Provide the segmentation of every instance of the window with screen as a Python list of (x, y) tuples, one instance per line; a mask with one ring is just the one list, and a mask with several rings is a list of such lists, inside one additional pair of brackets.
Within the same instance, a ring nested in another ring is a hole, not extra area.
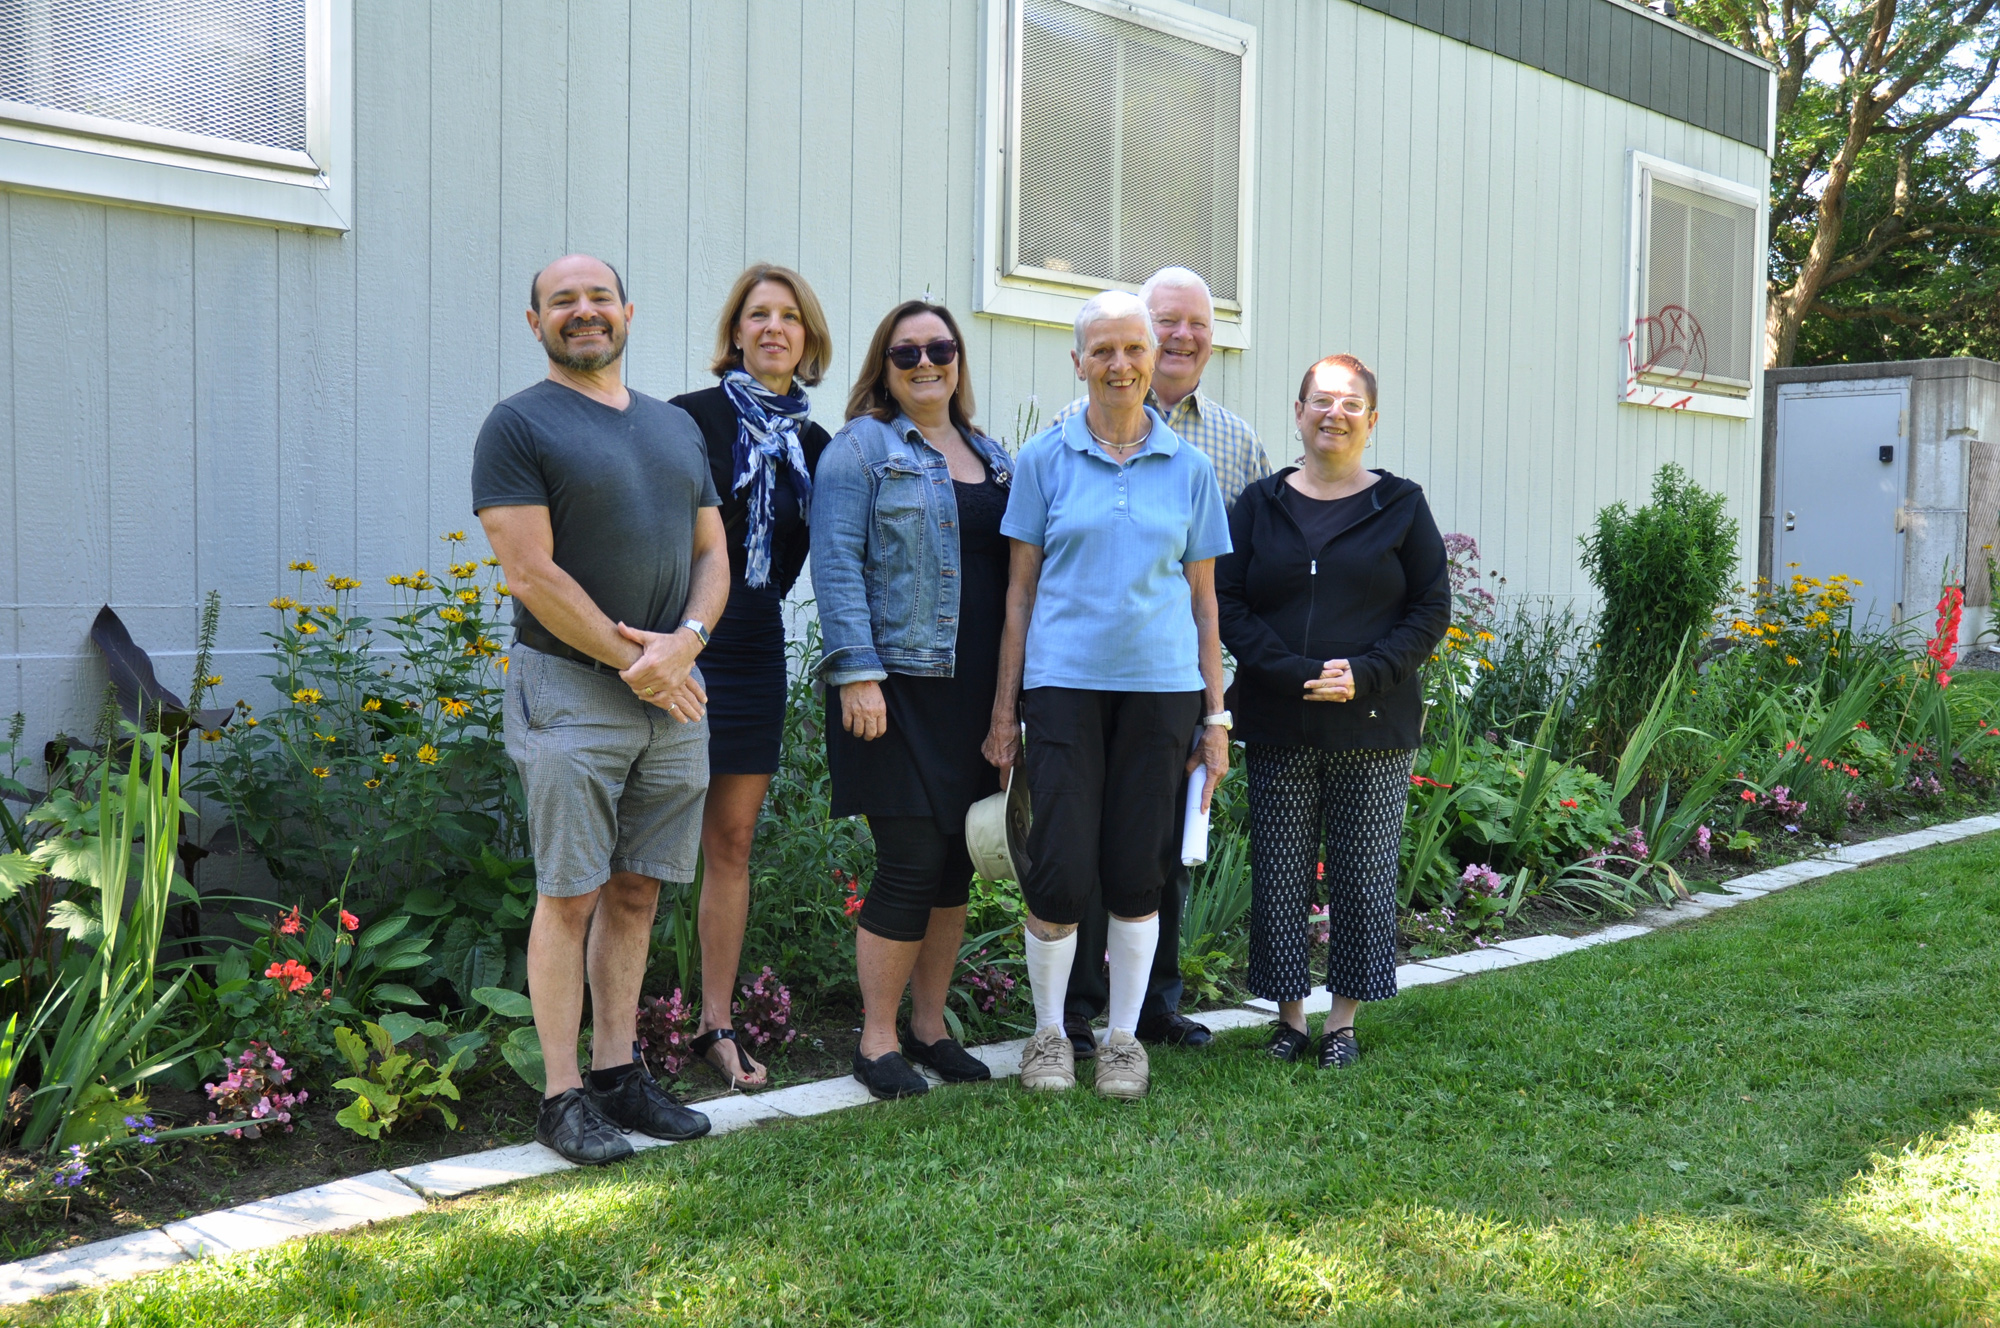
[(1675, 172), (1675, 179), (1658, 167), (1642, 167), (1640, 172), (1637, 307), (1633, 335), (1634, 372), (1639, 383), (1733, 395), (1748, 394), (1759, 343), (1757, 321), (1758, 207), (1727, 182), (1705, 182), (1691, 172)]
[[(344, 80), (332, 76), (334, 13), (351, 22), (351, 0), (0, 0), (0, 179), (62, 190), (64, 180), (44, 178), (64, 162), (24, 150), (29, 147), (87, 153), (155, 168), (151, 179), (127, 172), (132, 201), (173, 203), (177, 191), (158, 167), (324, 191), (335, 154), (335, 110), (345, 110)], [(115, 172), (68, 158), (70, 181), (80, 193), (117, 192)], [(260, 211), (257, 193), (239, 188), (215, 199), (220, 210)]]
[(1185, 265), (1210, 283), (1220, 319), (1240, 319), (1247, 286), (1254, 28), (1233, 20), (1169, 0), (988, 0), (998, 13), (1005, 134), (988, 166), (998, 166), (997, 250), (990, 257), (998, 281), (1079, 299), (1109, 287), (1135, 289), (1162, 266)]

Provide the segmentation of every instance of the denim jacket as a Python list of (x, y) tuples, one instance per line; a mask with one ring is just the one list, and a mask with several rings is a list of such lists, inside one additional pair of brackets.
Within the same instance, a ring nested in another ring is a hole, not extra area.
[[(828, 444), (815, 468), (811, 572), (824, 647), (815, 671), (828, 686), (885, 678), (889, 672), (946, 677), (954, 675), (960, 568), (956, 498), (946, 460), (905, 415), (889, 424), (864, 415), (849, 422)], [(1014, 470), (1006, 451), (976, 431), (968, 439), (998, 484), (1009, 485)]]

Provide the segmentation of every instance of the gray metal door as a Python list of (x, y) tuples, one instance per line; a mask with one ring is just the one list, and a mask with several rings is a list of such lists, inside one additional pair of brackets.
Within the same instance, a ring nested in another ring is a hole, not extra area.
[(1898, 511), (1904, 500), (1908, 458), (1904, 429), (1908, 400), (1908, 380), (1787, 384), (1779, 386), (1773, 579), (1783, 584), (1794, 573), (1826, 580), (1839, 573), (1861, 580), (1855, 593), (1856, 625), (1870, 617), (1887, 624), (1901, 599), (1904, 536), (1898, 532)]

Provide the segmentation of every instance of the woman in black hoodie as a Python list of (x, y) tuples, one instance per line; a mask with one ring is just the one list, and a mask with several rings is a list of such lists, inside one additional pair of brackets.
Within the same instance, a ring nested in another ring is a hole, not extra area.
[(1360, 1055), (1352, 1024), (1359, 1003), (1395, 995), (1395, 900), (1399, 846), (1412, 762), (1423, 724), (1421, 669), (1450, 624), (1450, 589), (1443, 541), (1418, 484), (1361, 464), (1378, 417), (1376, 375), (1354, 356), (1332, 355), (1313, 364), (1303, 379), (1295, 412), (1304, 461), (1245, 488), (1230, 514), (1233, 552), (1217, 562), (1216, 583), (1222, 639), (1238, 663), (1230, 698), (1236, 737), (1246, 744), (1252, 827), (1253, 897), (1248, 987), (1281, 1007), (1269, 1052), (1279, 1060), (1296, 1061), (1310, 1046), (1303, 1002), (1309, 990), (1307, 912), (1318, 897), (1321, 862), (1330, 924), (1328, 987), (1333, 999), (1315, 1055), (1321, 1068), (1350, 1066)]

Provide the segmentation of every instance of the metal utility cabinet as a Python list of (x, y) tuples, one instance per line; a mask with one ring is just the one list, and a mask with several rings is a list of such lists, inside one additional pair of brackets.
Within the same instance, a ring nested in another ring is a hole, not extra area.
[(1973, 357), (1767, 370), (1758, 573), (1777, 582), (1794, 573), (1824, 579), (1839, 572), (1862, 580), (1855, 599), (1860, 612), (1889, 622), (1928, 618), (1947, 578), (1965, 585), (1968, 606), (1960, 638), (1968, 642), (1984, 630), (1992, 611), (1987, 555), (2000, 551), (2000, 364)]

